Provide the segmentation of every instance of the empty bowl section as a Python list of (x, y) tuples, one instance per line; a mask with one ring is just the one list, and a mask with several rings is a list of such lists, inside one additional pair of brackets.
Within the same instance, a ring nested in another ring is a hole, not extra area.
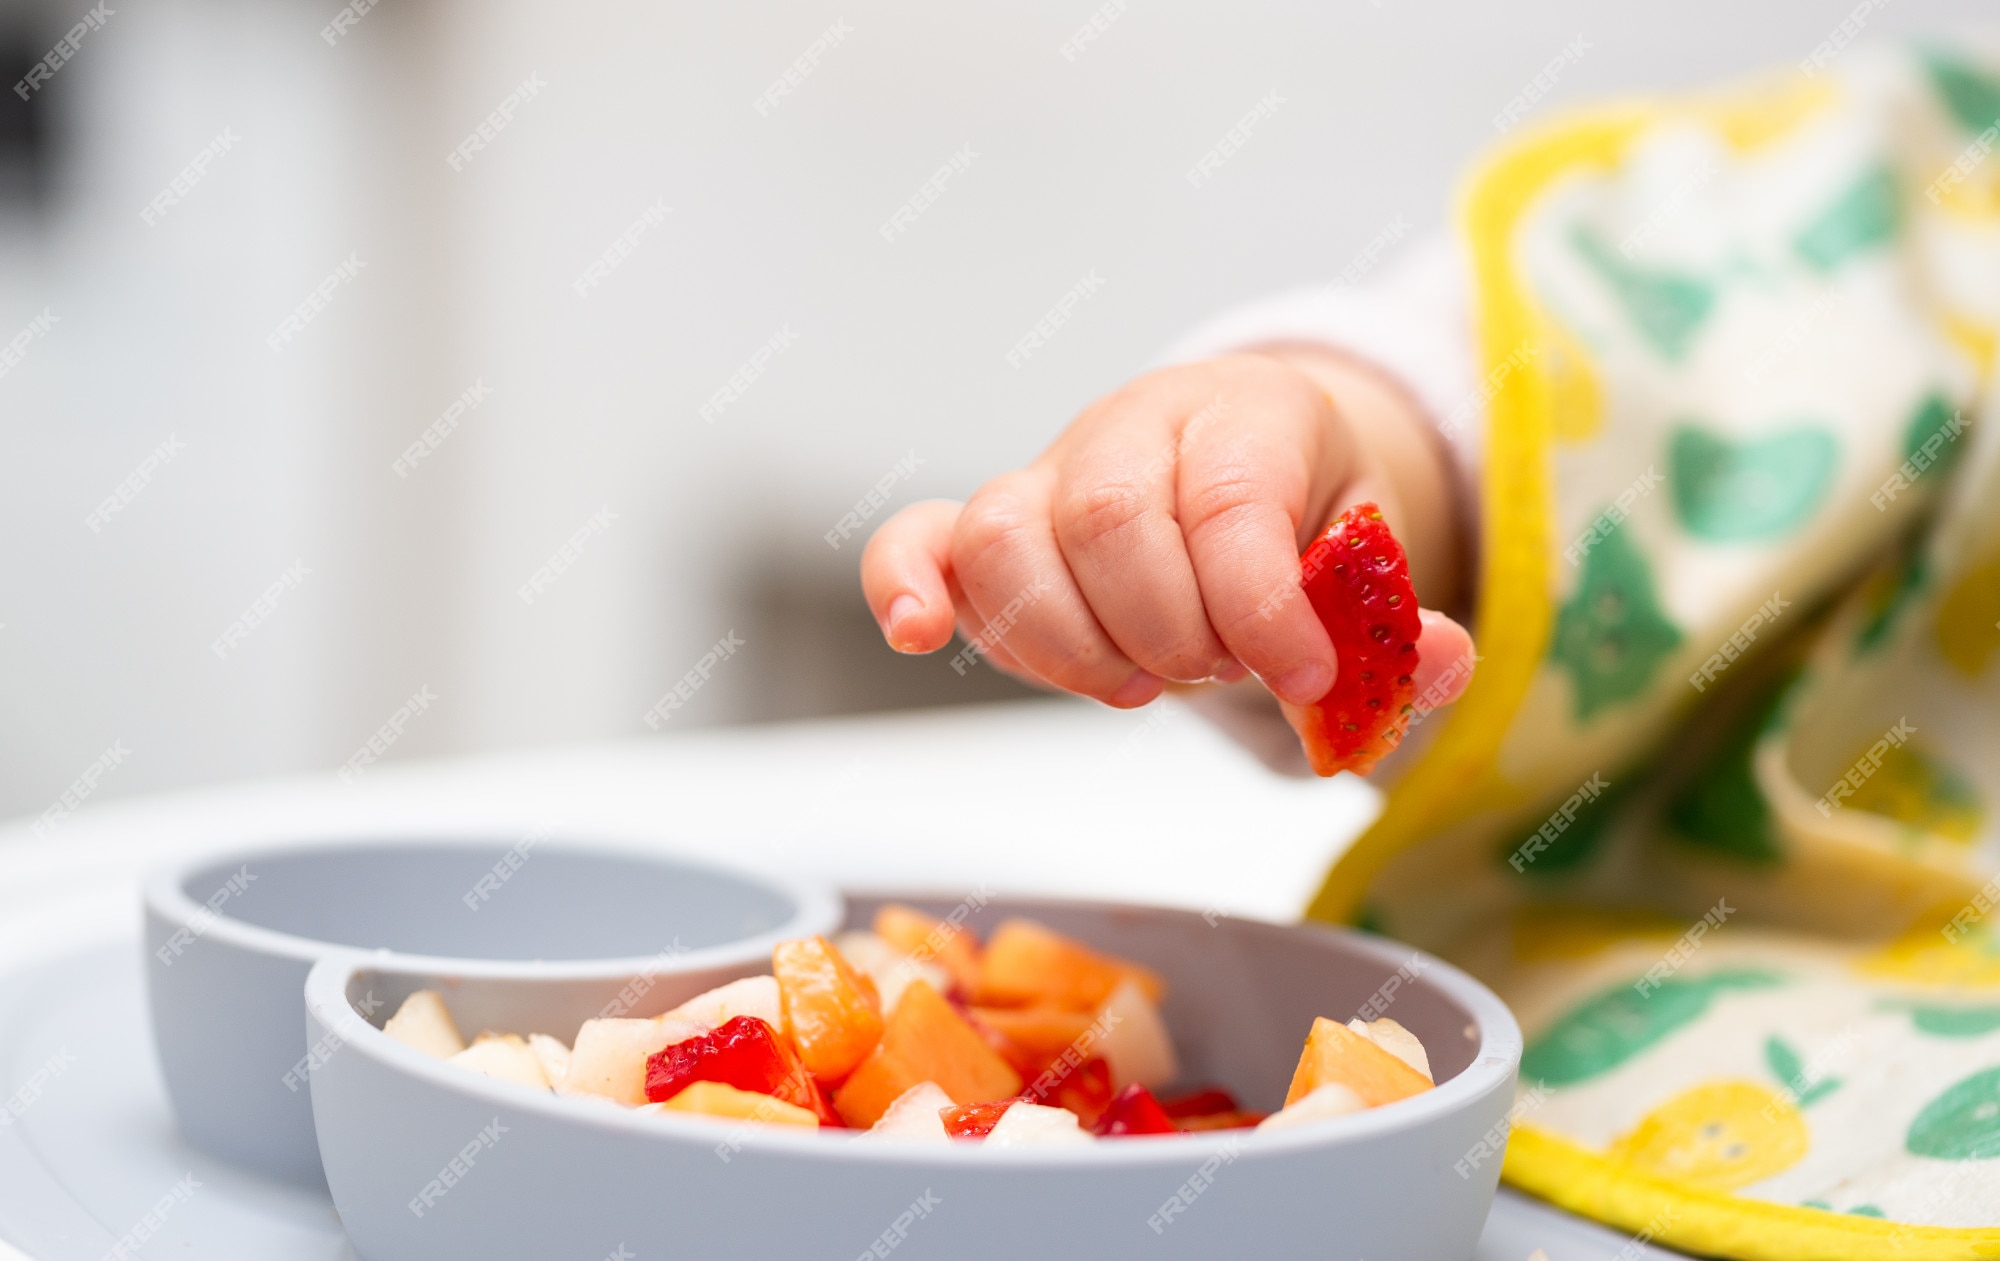
[(790, 923), (800, 910), (798, 897), (751, 876), (643, 855), (541, 843), (371, 843), (307, 848), (206, 862), (178, 876), (178, 892), (197, 904), (235, 883), (241, 888), (219, 904), (219, 913), (235, 923), (320, 943), (446, 958), (566, 962), (681, 953), (761, 936)]
[[(1160, 909), (1040, 900), (992, 899), (969, 922), (982, 934), (1006, 916), (1022, 915), (1161, 972), (1170, 986), (1163, 1012), (1183, 1061), (1185, 1084), (1222, 1083), (1259, 1108), (1280, 1103), (1314, 1016), (1391, 1015), (1424, 1038), (1439, 1085), (1421, 1095), (1327, 1122), (1285, 1129), (1106, 1140), (1077, 1146), (1008, 1148), (902, 1143), (627, 1109), (497, 1082), (431, 1058), (390, 1039), (377, 1028), (403, 994), (439, 983), (462, 1023), (571, 1036), (551, 986), (510, 995), (506, 976), (432, 976), (345, 956), (317, 966), (305, 988), (313, 1035), (340, 1047), (312, 1070), (313, 1101), (329, 1186), (357, 1254), (366, 1261), (475, 1256), (497, 1261), (612, 1255), (793, 1259), (806, 1256), (980, 1259), (1037, 1256), (1196, 1258), (1396, 1257), (1401, 1261), (1461, 1261), (1471, 1254), (1495, 1190), (1497, 1161), (1463, 1172), (1465, 1155), (1506, 1121), (1519, 1061), (1520, 1031), (1498, 998), (1459, 971), (1378, 938), (1319, 928), (1287, 927)], [(855, 898), (855, 923), (866, 923), (873, 901)], [(922, 904), (943, 916), (949, 902)]]
[(190, 1143), (224, 1159), (308, 1185), (322, 1181), (306, 1081), (311, 1066), (302, 1005), (304, 978), (319, 958), (350, 950), (446, 976), (498, 962), (519, 978), (563, 978), (576, 1002), (595, 994), (617, 995), (634, 976), (755, 970), (778, 939), (823, 931), (840, 919), (838, 899), (830, 892), (646, 851), (592, 846), (533, 836), (525, 839), (381, 838), (300, 843), (210, 856), (158, 872), (145, 885), (145, 961), (155, 1045), (179, 1126)]

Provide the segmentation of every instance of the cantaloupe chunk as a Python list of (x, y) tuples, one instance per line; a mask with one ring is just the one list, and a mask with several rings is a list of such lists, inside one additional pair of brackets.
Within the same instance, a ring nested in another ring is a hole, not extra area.
[(1286, 1098), (1287, 1107), (1328, 1083), (1343, 1084), (1371, 1108), (1430, 1090), (1433, 1083), (1395, 1055), (1341, 1023), (1324, 1017), (1315, 1019)]
[(996, 930), (981, 959), (979, 1000), (982, 1004), (1003, 1007), (1047, 1005), (1094, 1012), (1125, 979), (1132, 979), (1155, 1004), (1164, 995), (1165, 985), (1157, 974), (1134, 963), (1102, 954), (1034, 922), (1016, 919), (1004, 921)]
[(679, 1112), (754, 1122), (817, 1129), (820, 1121), (812, 1111), (771, 1096), (743, 1090), (716, 1081), (699, 1081), (690, 1085), (664, 1102), (644, 1106), (641, 1110)]
[(807, 1070), (822, 1081), (837, 1082), (846, 1076), (874, 1049), (885, 1028), (874, 984), (853, 969), (824, 936), (782, 941), (773, 950), (773, 965), (783, 1018), (782, 1029), (791, 1037)]
[(905, 905), (889, 904), (878, 910), (873, 926), (876, 933), (905, 955), (924, 962), (934, 962), (945, 969), (955, 986), (964, 994), (976, 993), (980, 977), (980, 954), (972, 934), (962, 926), (931, 916)]
[(956, 1105), (990, 1101), (1017, 1095), (1022, 1085), (1021, 1077), (952, 1006), (928, 984), (920, 982), (910, 985), (886, 1023), (878, 1044), (835, 1094), (834, 1105), (847, 1124), (863, 1130), (873, 1125), (901, 1095), (927, 1080), (936, 1083)]
[(968, 1009), (973, 1019), (1005, 1036), (1038, 1062), (1045, 1063), (1079, 1041), (1095, 1019), (1094, 1013), (1046, 1005), (1016, 1008), (973, 1006)]

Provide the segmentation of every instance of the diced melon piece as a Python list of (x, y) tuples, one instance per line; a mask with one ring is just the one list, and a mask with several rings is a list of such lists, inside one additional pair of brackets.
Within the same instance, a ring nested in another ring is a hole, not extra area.
[(1100, 954), (1031, 920), (1006, 920), (997, 928), (982, 957), (978, 995), (982, 1004), (998, 1006), (1050, 1005), (1091, 1012), (1101, 1006), (1123, 980), (1130, 978), (1156, 1003), (1165, 990), (1159, 976), (1135, 964)]
[(940, 1113), (943, 1108), (954, 1106), (953, 1101), (935, 1082), (924, 1081), (904, 1092), (863, 1135), (869, 1137), (945, 1141), (949, 1138)]
[(777, 979), (771, 976), (755, 976), (735, 980), (695, 996), (666, 1013), (665, 1018), (691, 1022), (709, 1028), (714, 1028), (737, 1016), (751, 1016), (763, 1020), (774, 1028), (783, 1027)]
[(907, 986), (917, 980), (923, 980), (942, 993), (953, 984), (949, 973), (937, 963), (920, 960), (899, 950), (875, 932), (851, 931), (837, 935), (834, 945), (853, 966), (871, 979), (877, 988), (884, 1014), (891, 1012)]
[(450, 1057), (447, 1062), (487, 1076), (542, 1090), (550, 1089), (550, 1083), (538, 1059), (525, 1040), (518, 1036), (482, 1033), (472, 1046)]
[(587, 1020), (578, 1030), (568, 1070), (559, 1088), (562, 1094), (594, 1094), (632, 1107), (647, 1102), (645, 1090), (646, 1059), (666, 1046), (706, 1032), (694, 1022), (662, 1018), (602, 1018)]
[(1093, 1141), (1092, 1136), (1082, 1129), (1078, 1117), (1067, 1109), (1027, 1103), (1015, 1103), (1006, 1110), (983, 1141), (986, 1145), (1003, 1147), (1087, 1143)]
[(1314, 1089), (1303, 1097), (1258, 1123), (1257, 1129), (1280, 1129), (1367, 1110), (1368, 1104), (1350, 1088), (1337, 1082), (1330, 1082)]
[(1172, 1041), (1155, 1005), (1136, 981), (1128, 977), (1119, 984), (1097, 1013), (1093, 1023), (1100, 1035), (1091, 1051), (1108, 1061), (1114, 1088), (1121, 1089), (1135, 1082), (1152, 1089), (1164, 1086), (1178, 1078), (1179, 1070)]
[(559, 1088), (567, 1075), (571, 1058), (570, 1048), (558, 1039), (546, 1034), (528, 1034), (527, 1045), (538, 1061), (545, 1077), (552, 1088)]
[(1044, 1005), (1016, 1008), (973, 1006), (968, 1012), (977, 1022), (1002, 1034), (1035, 1061), (1044, 1064), (1081, 1040), (1095, 1019), (1094, 1013)]
[(1432, 1088), (1432, 1083), (1404, 1061), (1337, 1021), (1322, 1017), (1315, 1019), (1286, 1098), (1287, 1107), (1323, 1085), (1336, 1082), (1346, 1086), (1371, 1107), (1399, 1100)]
[(773, 950), (773, 967), (785, 1022), (778, 1026), (790, 1036), (807, 1070), (822, 1081), (839, 1082), (871, 1052), (881, 1037), (884, 1024), (874, 986), (858, 973), (823, 936), (781, 942)]
[(1349, 1027), (1399, 1058), (1423, 1075), (1427, 1081), (1435, 1081), (1429, 1066), (1427, 1052), (1419, 1039), (1397, 1021), (1385, 1017), (1369, 1022), (1354, 1019), (1347, 1022)]
[(744, 1090), (716, 1081), (699, 1081), (676, 1093), (671, 1099), (655, 1104), (644, 1105), (644, 1109), (695, 1114), (743, 1121), (817, 1129), (819, 1122), (813, 1111), (770, 1096)]
[(425, 989), (411, 994), (383, 1026), (384, 1033), (410, 1047), (441, 1059), (448, 1059), (468, 1048), (441, 996), (437, 991)]
[(926, 1080), (936, 1083), (956, 1105), (1007, 1098), (1020, 1092), (1021, 1077), (936, 990), (920, 981), (910, 986), (887, 1021), (877, 1046), (835, 1094), (835, 1107), (851, 1127), (870, 1128), (901, 1095)]
[(947, 919), (942, 920), (905, 905), (889, 904), (878, 911), (873, 924), (875, 932), (902, 953), (924, 962), (934, 961), (945, 970), (954, 985), (964, 994), (976, 993), (980, 982), (981, 960), (977, 942), (968, 929)]

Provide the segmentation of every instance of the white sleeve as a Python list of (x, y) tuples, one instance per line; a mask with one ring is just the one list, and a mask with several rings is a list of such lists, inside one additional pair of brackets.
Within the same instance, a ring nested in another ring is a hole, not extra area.
[[(1484, 401), (1478, 388), (1470, 308), (1470, 272), (1461, 252), (1448, 240), (1437, 238), (1422, 243), (1366, 285), (1341, 282), (1277, 295), (1213, 318), (1177, 341), (1162, 358), (1164, 362), (1183, 362), (1275, 343), (1317, 343), (1369, 364), (1400, 385), (1419, 405), (1452, 451), (1459, 492), (1471, 520), (1477, 520), (1477, 473), (1484, 422)], [(1189, 704), (1275, 771), (1308, 777), (1311, 772), (1297, 741), (1269, 694), (1249, 681), (1235, 686), (1198, 688), (1185, 696)], [(1381, 764), (1390, 778), (1428, 742), (1432, 729), (1419, 730)]]
[(1476, 386), (1468, 265), (1457, 245), (1440, 236), (1417, 244), (1376, 278), (1357, 285), (1344, 282), (1278, 294), (1212, 318), (1174, 343), (1163, 356), (1164, 362), (1182, 362), (1279, 342), (1318, 343), (1370, 364), (1400, 384), (1418, 402), (1454, 452), (1462, 494), (1474, 494), (1485, 408)]

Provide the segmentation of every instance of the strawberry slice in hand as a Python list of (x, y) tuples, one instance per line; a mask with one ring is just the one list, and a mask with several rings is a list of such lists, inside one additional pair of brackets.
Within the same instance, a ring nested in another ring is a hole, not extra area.
[(1337, 663), (1336, 683), (1316, 704), (1286, 708), (1316, 774), (1329, 777), (1344, 769), (1365, 775), (1400, 742), (1410, 717), (1422, 624), (1405, 554), (1374, 503), (1361, 503), (1341, 514), (1301, 557), (1302, 589), (1333, 641)]

